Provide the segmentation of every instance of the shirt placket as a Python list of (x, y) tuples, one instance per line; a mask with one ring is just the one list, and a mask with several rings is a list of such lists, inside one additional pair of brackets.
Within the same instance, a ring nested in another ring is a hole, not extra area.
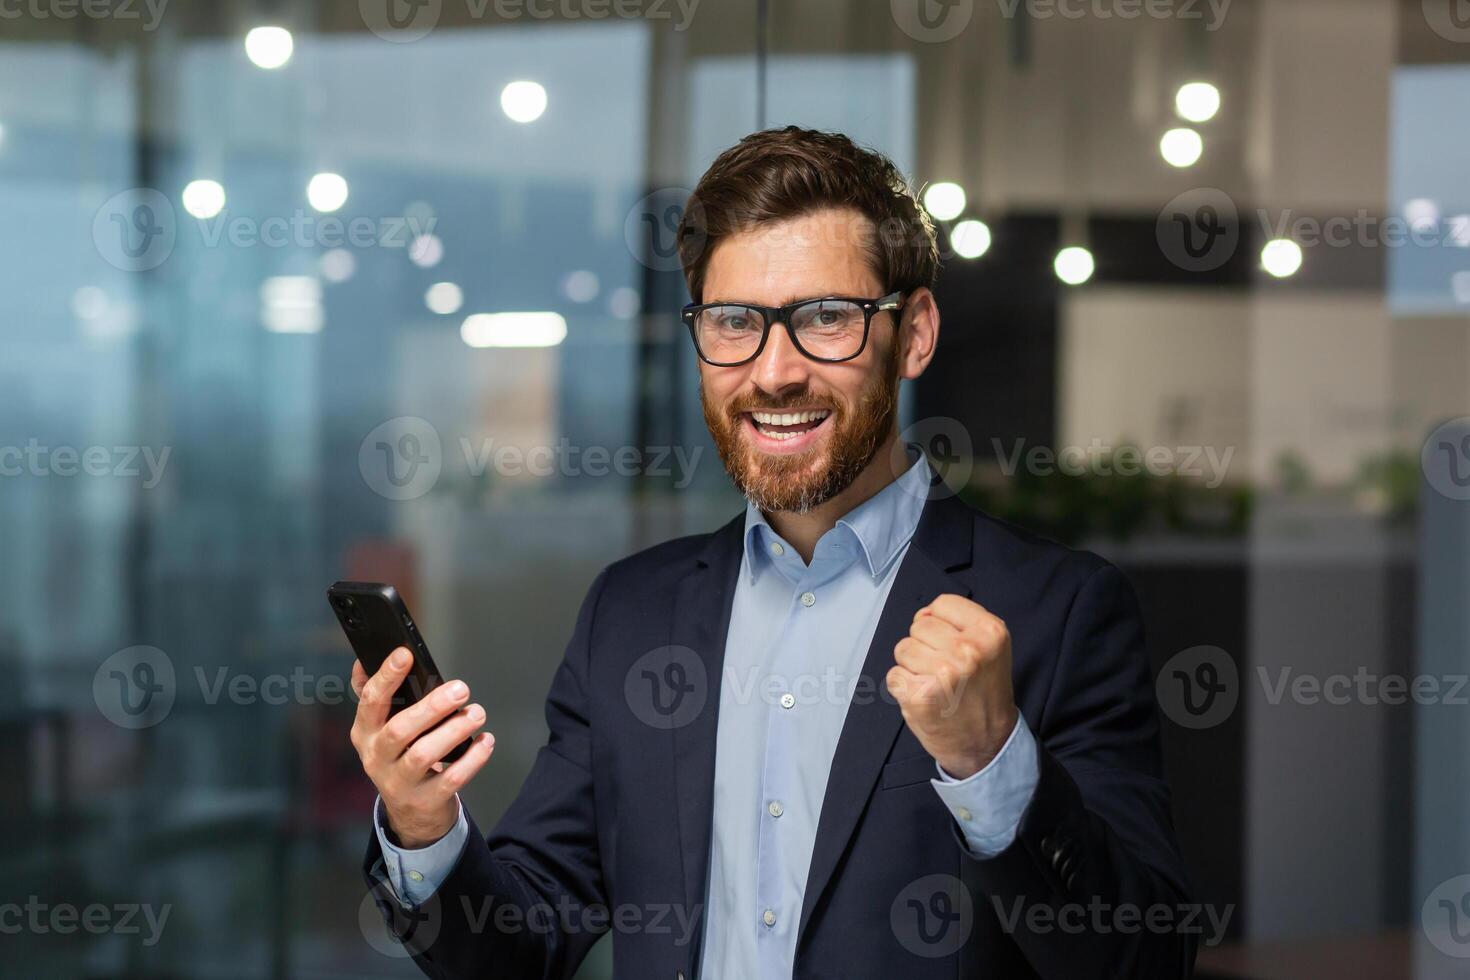
[(802, 672), (810, 669), (809, 652), (813, 649), (818, 587), (836, 575), (841, 561), (825, 557), (802, 569), (793, 582), (788, 610), (768, 669), (787, 680), (787, 689), (774, 693), (767, 706), (766, 746), (763, 764), (756, 898), (757, 944), (762, 978), (783, 978), (789, 975), (788, 951), (792, 948), (791, 935), (800, 922), (799, 889), (793, 896), (784, 884), (790, 874), (782, 830), (789, 805), (801, 805), (799, 758), (806, 740), (802, 731), (807, 716), (793, 691)]

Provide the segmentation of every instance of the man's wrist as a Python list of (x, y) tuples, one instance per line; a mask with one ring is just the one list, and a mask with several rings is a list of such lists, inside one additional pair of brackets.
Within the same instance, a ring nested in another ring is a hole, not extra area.
[(981, 744), (964, 753), (959, 753), (936, 759), (942, 770), (952, 778), (959, 780), (967, 779), (985, 769), (1001, 752), (1013, 734), (1019, 718), (1019, 712), (1013, 709), (1002, 722), (999, 730)]
[(446, 837), (453, 829), (457, 820), (459, 804), (457, 798), (453, 801), (454, 810), (446, 824), (441, 827), (437, 824), (430, 825), (405, 819), (396, 819), (385, 802), (383, 806), (383, 828), (390, 842), (404, 850), (419, 850), (432, 846)]

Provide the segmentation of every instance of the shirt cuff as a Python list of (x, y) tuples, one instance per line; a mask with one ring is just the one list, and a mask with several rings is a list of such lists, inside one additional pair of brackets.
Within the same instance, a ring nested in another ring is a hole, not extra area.
[(408, 849), (395, 846), (388, 839), (381, 797), (374, 804), (374, 823), (390, 888), (404, 908), (417, 908), (429, 899), (449, 875), (459, 860), (469, 836), (468, 822), (462, 803), (456, 795), (459, 811), (455, 826), (440, 840), (423, 848)]
[(1002, 749), (985, 768), (963, 780), (954, 779), (936, 763), (939, 777), (930, 781), (935, 790), (954, 816), (974, 857), (982, 859), (996, 856), (1010, 846), (1018, 833), (1022, 819), (1039, 781), (1039, 766), (1035, 740), (1024, 719), (1019, 716), (1016, 725)]

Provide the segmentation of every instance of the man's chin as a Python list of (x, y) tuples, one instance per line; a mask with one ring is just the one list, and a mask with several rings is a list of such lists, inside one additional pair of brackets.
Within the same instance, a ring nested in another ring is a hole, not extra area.
[(744, 458), (738, 481), (741, 492), (761, 510), (769, 512), (804, 512), (822, 503), (830, 496), (828, 471), (831, 461), (821, 447), (814, 447), (793, 453), (775, 454), (763, 452), (743, 444), (742, 451)]

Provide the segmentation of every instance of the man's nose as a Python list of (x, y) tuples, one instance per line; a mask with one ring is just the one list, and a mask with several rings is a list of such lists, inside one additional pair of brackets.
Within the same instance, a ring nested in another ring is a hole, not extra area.
[(809, 379), (809, 361), (795, 346), (783, 323), (772, 323), (765, 347), (751, 365), (751, 379), (756, 386), (769, 393), (776, 393), (788, 387), (805, 385)]

